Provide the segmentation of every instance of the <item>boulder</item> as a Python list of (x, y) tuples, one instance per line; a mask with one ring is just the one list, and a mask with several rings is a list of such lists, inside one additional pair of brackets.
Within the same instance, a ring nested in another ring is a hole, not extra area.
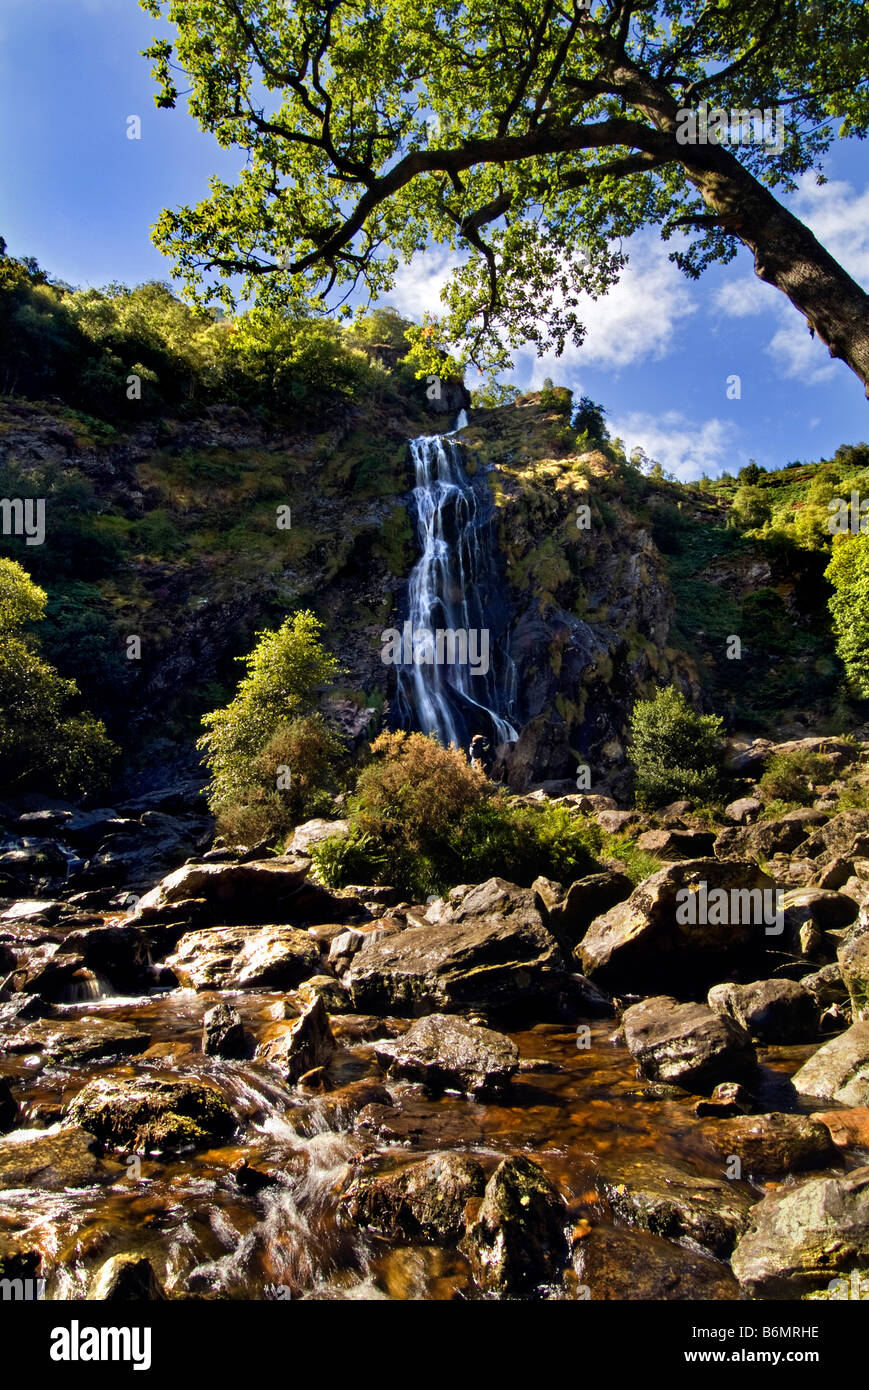
[(171, 1080), (149, 1075), (130, 1076), (108, 1073), (88, 1082), (66, 1108), (69, 1119), (91, 1133), (104, 1145), (142, 1152), (199, 1146), (230, 1135), (236, 1127), (235, 1117), (223, 1096), (214, 1086), (193, 1077)]
[(581, 940), (592, 920), (628, 897), (632, 891), (631, 881), (622, 873), (607, 869), (574, 881), (566, 891), (549, 880), (539, 879), (531, 886), (547, 927), (569, 947), (573, 947)]
[(809, 917), (815, 922), (821, 931), (836, 930), (847, 926), (856, 920), (859, 909), (853, 899), (837, 891), (811, 886), (786, 891), (783, 898), (786, 931), (791, 922), (801, 925)]
[(705, 1254), (683, 1248), (647, 1232), (605, 1225), (597, 1225), (575, 1242), (573, 1261), (577, 1282), (588, 1289), (591, 1301), (627, 1301), (738, 1300), (741, 1296), (738, 1283), (720, 1262)]
[(735, 1082), (721, 1082), (716, 1085), (708, 1099), (697, 1101), (694, 1105), (694, 1114), (702, 1118), (722, 1118), (751, 1113), (755, 1108), (752, 1096), (742, 1084)]
[(318, 996), (304, 1008), (297, 1019), (289, 1024), (276, 1026), (257, 1050), (257, 1056), (275, 1066), (287, 1083), (294, 1084), (307, 1073), (318, 1067), (327, 1066), (335, 1051), (336, 1045), (323, 999)]
[(237, 1010), (225, 1002), (221, 1002), (206, 1011), (203, 1017), (202, 1036), (202, 1050), (204, 1054), (238, 1059), (246, 1056), (248, 1052), (248, 1042), (240, 1015)]
[(794, 1188), (785, 1186), (765, 1197), (752, 1211), (750, 1224), (738, 1243), (732, 1257), (733, 1272), (753, 1299), (798, 1300), (811, 1291), (827, 1287), (834, 1277), (869, 1268), (869, 1167), (862, 1167), (844, 1175), (811, 1179)]
[(708, 993), (708, 1006), (716, 1012), (730, 1016), (756, 1040), (764, 1043), (805, 1041), (814, 1039), (818, 1032), (819, 1011), (816, 999), (811, 992), (800, 984), (789, 980), (775, 979), (742, 985), (727, 983), (714, 986)]
[(625, 1012), (622, 1019), (626, 1043), (642, 1074), (653, 1080), (674, 1084), (699, 1092), (719, 1080), (729, 1079), (755, 1066), (756, 1058), (748, 1033), (729, 1016), (716, 1013), (700, 1003), (680, 1003), (670, 996), (656, 996), (631, 1006)]
[(659, 988), (692, 992), (703, 982), (711, 984), (729, 974), (737, 963), (745, 965), (762, 954), (771, 939), (765, 932), (775, 920), (775, 886), (773, 880), (750, 861), (704, 859), (668, 865), (641, 883), (628, 898), (592, 922), (577, 951), (584, 973), (610, 990), (626, 992)]
[(257, 923), (289, 921), (293, 903), (305, 880), (311, 863), (306, 857), (288, 854), (274, 859), (243, 862), (195, 863), (185, 864), (167, 876), (152, 890), (141, 897), (129, 920), (130, 924), (148, 921), (151, 913), (186, 900), (201, 899), (205, 901), (215, 921)]
[(869, 1150), (869, 1107), (863, 1106), (825, 1112), (815, 1112), (812, 1117), (816, 1121), (822, 1123), (829, 1132), (832, 1142), (838, 1148), (857, 1148)]
[(756, 797), (746, 796), (733, 801), (725, 807), (724, 814), (726, 818), (740, 825), (745, 825), (755, 821), (763, 808), (762, 802)]
[(650, 1155), (603, 1166), (596, 1178), (597, 1189), (609, 1204), (616, 1219), (669, 1240), (702, 1249), (721, 1259), (727, 1258), (747, 1223), (748, 1215), (758, 1198), (748, 1184), (737, 1180), (701, 1176), (686, 1165)]
[(527, 1293), (560, 1279), (568, 1256), (565, 1228), (567, 1216), (564, 1204), (558, 1192), (538, 1165), (520, 1154), (502, 1161), (488, 1181), (480, 1208), (469, 1222), (464, 1244), (475, 1280), (483, 1289), (502, 1296)]
[(373, 1045), (377, 1058), (390, 1074), (420, 1083), (433, 1093), (449, 1090), (458, 1091), (474, 1099), (484, 1099), (504, 1094), (519, 1066), (519, 1050), (508, 1036), (489, 1029), (473, 1025), (460, 1018), (434, 1014), (420, 1019), (397, 1040), (384, 1042), (375, 1041)]
[(714, 853), (718, 858), (756, 859), (766, 859), (777, 853), (791, 853), (809, 837), (813, 827), (823, 824), (825, 818), (823, 813), (809, 809), (798, 809), (776, 819), (752, 824), (742, 828), (728, 828), (720, 833), (714, 843)]
[(20, 1115), (20, 1110), (18, 1104), (13, 1095), (8, 1082), (4, 1077), (0, 1076), (0, 1134), (4, 1134), (13, 1129), (17, 1123)]
[(828, 1128), (815, 1117), (798, 1114), (775, 1113), (736, 1117), (719, 1121), (710, 1135), (715, 1146), (725, 1158), (738, 1157), (746, 1171), (753, 1174), (775, 1175), (825, 1167), (836, 1160), (837, 1154)]
[(636, 841), (637, 848), (666, 860), (692, 860), (712, 855), (716, 838), (713, 832), (670, 829), (652, 829), (641, 834)]
[(801, 843), (794, 856), (813, 860), (818, 870), (830, 864), (836, 857), (849, 856), (860, 852), (859, 844), (861, 837), (869, 836), (869, 810), (848, 809), (840, 812)]
[(869, 932), (862, 935), (851, 937), (844, 942), (838, 953), (838, 961), (843, 982), (848, 992), (854, 1021), (869, 1021)]
[(418, 1015), (434, 1011), (471, 1012), (498, 1010), (548, 1011), (557, 1007), (559, 993), (570, 987), (568, 965), (555, 937), (544, 925), (531, 891), (493, 878), (486, 883), (470, 889), (456, 907), (441, 905), (441, 921), (416, 920), (402, 932), (370, 935), (355, 956), (345, 979), (358, 1012)]
[(250, 988), (292, 989), (311, 976), (322, 972), (322, 963), (317, 943), (309, 932), (279, 925), (252, 929), (240, 926), (204, 928), (187, 933), (181, 937), (174, 954), (167, 958), (166, 964), (182, 986), (198, 990)]
[(288, 853), (307, 855), (313, 846), (329, 838), (348, 835), (350, 828), (350, 821), (343, 819), (334, 820), (312, 819), (297, 826), (287, 847)]
[(869, 1022), (861, 1021), (855, 1023), (843, 1033), (823, 1045), (813, 1055), (792, 1077), (792, 1083), (797, 1093), (821, 1099), (834, 1100), (846, 1105), (857, 1106), (869, 1105)]
[(27, 1132), (26, 1137), (20, 1137), (24, 1132), (0, 1140), (0, 1189), (26, 1188), (56, 1191), (92, 1185), (101, 1171), (94, 1138), (81, 1127), (56, 1127), (41, 1133)]
[(483, 1169), (477, 1161), (464, 1155), (446, 1153), (411, 1162), (395, 1170), (357, 1178), (341, 1197), (341, 1208), (350, 1220), (384, 1238), (408, 1241), (431, 1241), (439, 1244), (457, 1242), (465, 1232), (465, 1209), (470, 1199), (483, 1197), (486, 1183)]
[(130, 1056), (143, 1052), (150, 1044), (150, 1034), (133, 1025), (99, 1016), (57, 1020), (44, 1019), (26, 1023), (23, 1027), (18, 1026), (3, 1036), (0, 1052), (28, 1053), (33, 1052), (46, 1053), (55, 1063), (80, 1064), (113, 1056)]

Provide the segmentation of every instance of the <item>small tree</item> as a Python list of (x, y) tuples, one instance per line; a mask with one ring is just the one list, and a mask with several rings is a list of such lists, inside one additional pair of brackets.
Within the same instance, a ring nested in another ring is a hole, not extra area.
[(832, 558), (824, 574), (834, 588), (828, 603), (836, 636), (837, 651), (844, 665), (848, 687), (851, 693), (861, 699), (869, 699), (869, 537), (863, 534), (842, 534), (834, 537)]
[(604, 442), (608, 437), (608, 431), (605, 420), (606, 412), (603, 406), (594, 402), (588, 395), (582, 395), (579, 401), (576, 413), (573, 420), (573, 426), (577, 433), (587, 435), (589, 439)]
[(672, 686), (657, 691), (654, 699), (635, 703), (630, 722), (631, 743), (628, 752), (635, 774), (635, 794), (638, 805), (653, 808), (683, 797), (702, 802), (714, 795), (719, 785), (723, 753), (721, 717), (713, 715), (701, 715), (694, 710), (676, 687)]
[(86, 713), (71, 715), (66, 708), (79, 697), (76, 682), (65, 679), (41, 657), (35, 637), (25, 631), (28, 624), (42, 620), (48, 596), (16, 561), (0, 558), (0, 785), (10, 788), (38, 780), (66, 794), (77, 795), (102, 789), (108, 779), (108, 768), (117, 751), (102, 723)]
[[(323, 649), (320, 638), (322, 623), (307, 609), (287, 619), (277, 631), (260, 631), (254, 651), (241, 659), (248, 669), (230, 705), (205, 715), (202, 721), (208, 731), (198, 741), (211, 772), (210, 804), (219, 818), (242, 806), (264, 802), (266, 791), (276, 804), (289, 808), (293, 805), (292, 766), (288, 766), (288, 775), (278, 770), (284, 765), (274, 738), (288, 724), (281, 746), (293, 748), (299, 735), (299, 717), (313, 713), (318, 689), (335, 680), (339, 673), (337, 660)], [(270, 744), (276, 761), (267, 774), (263, 757)], [(263, 818), (260, 828), (264, 834), (269, 827)], [(287, 791), (286, 804), (276, 793)], [(283, 828), (272, 817), (272, 829)]]
[(771, 508), (762, 489), (752, 485), (744, 485), (739, 488), (734, 496), (732, 514), (737, 525), (742, 529), (757, 529), (771, 519)]

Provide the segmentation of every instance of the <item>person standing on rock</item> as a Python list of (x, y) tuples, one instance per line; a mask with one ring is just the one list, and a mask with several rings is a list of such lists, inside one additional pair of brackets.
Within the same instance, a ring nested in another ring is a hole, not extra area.
[(469, 755), (471, 766), (480, 770), (487, 776), (491, 765), (490, 750), (484, 736), (478, 733), (472, 737), (469, 748)]

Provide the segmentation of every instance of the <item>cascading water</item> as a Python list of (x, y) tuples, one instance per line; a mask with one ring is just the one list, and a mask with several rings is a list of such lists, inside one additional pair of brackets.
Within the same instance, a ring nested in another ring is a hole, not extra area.
[[(496, 569), (492, 539), (493, 505), (473, 489), (463, 468), (460, 451), (449, 435), (420, 436), (409, 443), (415, 469), (415, 499), (420, 557), (410, 576), (408, 588), (408, 619), (404, 626), (403, 658), (398, 671), (397, 707), (402, 725), (435, 734), (442, 743), (466, 747), (475, 733), (487, 736), (493, 746), (515, 741), (518, 735), (510, 720), (515, 700), (515, 667), (506, 649), (507, 612), (503, 595), (503, 581)], [(468, 424), (465, 411), (460, 412), (455, 430)], [(466, 651), (468, 660), (449, 658)]]

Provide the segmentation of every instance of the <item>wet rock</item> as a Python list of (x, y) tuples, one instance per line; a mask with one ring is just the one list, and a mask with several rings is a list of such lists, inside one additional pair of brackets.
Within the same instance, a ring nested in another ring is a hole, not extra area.
[(437, 1014), (420, 1019), (401, 1037), (391, 1042), (375, 1042), (373, 1046), (378, 1059), (391, 1074), (421, 1083), (430, 1091), (457, 1090), (477, 1100), (504, 1094), (518, 1068), (519, 1050), (510, 1038), (489, 1029), (475, 1026), (460, 1018)]
[(329, 838), (343, 836), (349, 833), (350, 821), (342, 820), (311, 819), (296, 827), (288, 847), (288, 852), (307, 855), (313, 846)]
[[(151, 974), (152, 937), (147, 929), (114, 924), (76, 928), (64, 940), (64, 950), (76, 953), (83, 961), (85, 967), (104, 977), (121, 993), (133, 992), (152, 983)], [(164, 951), (170, 949), (176, 939), (166, 935), (163, 944)]]
[(854, 1108), (815, 1113), (812, 1118), (825, 1126), (829, 1133), (833, 1144), (838, 1148), (854, 1148), (869, 1149), (869, 1107), (852, 1107)]
[(202, 1036), (202, 1050), (204, 1054), (238, 1059), (247, 1056), (249, 1049), (248, 1040), (238, 1011), (228, 1004), (221, 1002), (206, 1011), (203, 1017)]
[(705, 857), (712, 854), (716, 838), (713, 832), (666, 829), (654, 829), (645, 832), (639, 836), (636, 842), (637, 848), (666, 860), (690, 860)]
[(539, 879), (531, 886), (545, 922), (558, 938), (572, 947), (581, 940), (593, 920), (630, 896), (633, 887), (626, 875), (612, 870), (604, 870), (573, 882), (565, 892), (560, 885), (552, 885), (549, 880)]
[(8, 984), (13, 991), (40, 995), (47, 1002), (62, 1002), (67, 995), (73, 977), (84, 965), (84, 959), (81, 954), (58, 949), (57, 945), (49, 944), (32, 949), (23, 949), (17, 953), (17, 961), (8, 978)]
[(257, 1050), (257, 1056), (278, 1068), (286, 1082), (293, 1084), (314, 1068), (328, 1065), (336, 1046), (323, 1000), (319, 996), (302, 1010), (297, 1020), (290, 1024), (277, 1024), (269, 1037)]
[(419, 921), (391, 935), (371, 935), (355, 956), (346, 978), (357, 1012), (419, 1014), (439, 1010), (470, 1012), (502, 1009), (547, 1010), (557, 1009), (559, 992), (568, 986), (568, 966), (555, 938), (544, 925), (531, 892), (496, 878), (470, 890), (456, 907), (447, 906), (440, 921)]
[(323, 1127), (336, 1132), (347, 1132), (353, 1129), (357, 1117), (368, 1107), (384, 1107), (389, 1110), (393, 1105), (391, 1093), (379, 1082), (365, 1078), (338, 1088), (310, 1102), (307, 1107), (300, 1107), (293, 1111), (293, 1123), (302, 1133), (322, 1133)]
[(559, 1280), (569, 1255), (565, 1234), (566, 1210), (560, 1195), (539, 1166), (524, 1156), (515, 1156), (502, 1161), (488, 1182), (479, 1210), (468, 1223), (464, 1244), (475, 1280), (483, 1288), (501, 1296), (528, 1293), (541, 1286)]
[(753, 1210), (749, 1227), (739, 1240), (732, 1258), (733, 1272), (753, 1299), (798, 1300), (810, 1291), (825, 1287), (834, 1277), (869, 1267), (869, 1167), (862, 1167), (842, 1176), (815, 1178), (795, 1188), (784, 1187), (766, 1196)]
[(131, 1254), (121, 1254), (112, 1257), (102, 1265), (96, 1276), (88, 1299), (102, 1301), (160, 1301), (165, 1295), (148, 1258)]
[(578, 1282), (588, 1288), (591, 1301), (621, 1300), (738, 1300), (741, 1296), (739, 1284), (721, 1263), (707, 1255), (682, 1248), (649, 1233), (623, 1228), (599, 1225), (574, 1244), (574, 1269)]
[[(615, 992), (657, 988), (694, 990), (704, 981), (710, 984), (730, 973), (737, 961), (746, 965), (755, 956), (760, 956), (769, 939), (765, 934), (763, 892), (767, 893), (766, 904), (774, 908), (774, 881), (752, 862), (706, 859), (668, 865), (640, 884), (629, 898), (592, 922), (577, 951), (585, 974)], [(715, 890), (724, 890), (720, 914), (709, 903)], [(713, 922), (691, 922), (690, 917), (714, 917)], [(701, 886), (705, 884), (707, 897), (704, 912)]]
[(228, 1136), (236, 1128), (236, 1121), (228, 1104), (216, 1088), (193, 1077), (176, 1080), (166, 1080), (151, 1076), (131, 1076), (120, 1073), (101, 1076), (86, 1084), (66, 1109), (69, 1118), (95, 1136), (103, 1145), (144, 1152), (175, 1149), (204, 1144), (214, 1139)]
[(0, 1140), (0, 1189), (31, 1188), (49, 1191), (62, 1191), (67, 1188), (88, 1186), (94, 1182), (101, 1168), (96, 1152), (96, 1145), (92, 1135), (77, 1127), (59, 1127), (53, 1130), (37, 1133), (20, 1131), (15, 1136)]
[(61, 914), (64, 905), (62, 900), (22, 899), (0, 913), (0, 930), (9, 924), (25, 921), (48, 927), (53, 924)]
[(756, 1040), (763, 1042), (798, 1042), (814, 1039), (818, 1030), (819, 1011), (815, 997), (800, 984), (790, 980), (776, 979), (741, 985), (727, 983), (714, 986), (708, 993), (708, 1005), (714, 1011), (731, 1017)]
[(836, 1160), (836, 1151), (826, 1126), (814, 1117), (776, 1112), (722, 1120), (709, 1135), (723, 1157), (737, 1156), (746, 1171), (753, 1174), (780, 1174), (824, 1167)]
[(20, 1115), (19, 1106), (10, 1089), (8, 1081), (0, 1075), (0, 1134), (4, 1134), (13, 1129), (17, 1123)]
[(186, 864), (167, 876), (156, 887), (141, 898), (135, 911), (129, 920), (130, 924), (149, 920), (150, 912), (164, 910), (167, 905), (190, 899), (204, 899), (215, 921), (258, 923), (288, 921), (293, 902), (305, 881), (310, 865), (308, 858), (288, 854), (274, 859), (235, 863), (208, 863)]
[(753, 822), (763, 809), (763, 803), (756, 797), (746, 796), (733, 801), (725, 807), (724, 814), (726, 818), (738, 824), (743, 825)]
[(733, 1082), (723, 1082), (716, 1085), (709, 1099), (696, 1102), (694, 1106), (694, 1113), (699, 1117), (726, 1118), (731, 1116), (751, 1113), (755, 1107), (751, 1095), (743, 1085)]
[(869, 1022), (855, 1023), (846, 1031), (823, 1045), (792, 1077), (792, 1084), (798, 1093), (855, 1106), (869, 1105)]
[(656, 996), (629, 1007), (622, 1016), (626, 1043), (641, 1072), (653, 1080), (673, 1083), (699, 1092), (719, 1079), (728, 1079), (755, 1066), (756, 1058), (748, 1033), (729, 1016), (717, 1014), (703, 1004), (681, 1003), (669, 996)]
[(52, 1062), (79, 1064), (112, 1056), (129, 1056), (141, 1053), (150, 1043), (150, 1034), (130, 1024), (97, 1016), (59, 1020), (47, 1019), (30, 1022), (3, 1036), (0, 1052), (28, 1053), (33, 1052), (47, 1053)]
[(432, 1154), (425, 1159), (407, 1164), (397, 1170), (358, 1178), (342, 1196), (341, 1207), (351, 1221), (374, 1231), (385, 1238), (456, 1243), (464, 1233), (466, 1205), (471, 1199), (483, 1197), (486, 1185), (484, 1171), (476, 1160), (457, 1154)]
[(596, 1178), (597, 1189), (607, 1200), (616, 1219), (677, 1243), (686, 1242), (722, 1259), (727, 1258), (747, 1223), (749, 1212), (758, 1199), (748, 1184), (737, 1180), (701, 1176), (684, 1164), (649, 1155), (638, 1159), (605, 1165)]
[(838, 952), (838, 960), (843, 982), (847, 988), (853, 1017), (855, 1021), (869, 1021), (869, 933), (847, 939)]
[(166, 964), (182, 986), (198, 990), (266, 987), (281, 989), (293, 989), (305, 980), (322, 971), (322, 963), (317, 943), (308, 932), (285, 926), (269, 926), (256, 929), (235, 926), (199, 929), (182, 936), (173, 955), (167, 958)]
[(349, 993), (335, 977), (324, 975), (314, 975), (297, 988), (297, 997), (300, 1007), (304, 1007), (321, 997), (328, 1014), (352, 1013), (352, 1001)]

